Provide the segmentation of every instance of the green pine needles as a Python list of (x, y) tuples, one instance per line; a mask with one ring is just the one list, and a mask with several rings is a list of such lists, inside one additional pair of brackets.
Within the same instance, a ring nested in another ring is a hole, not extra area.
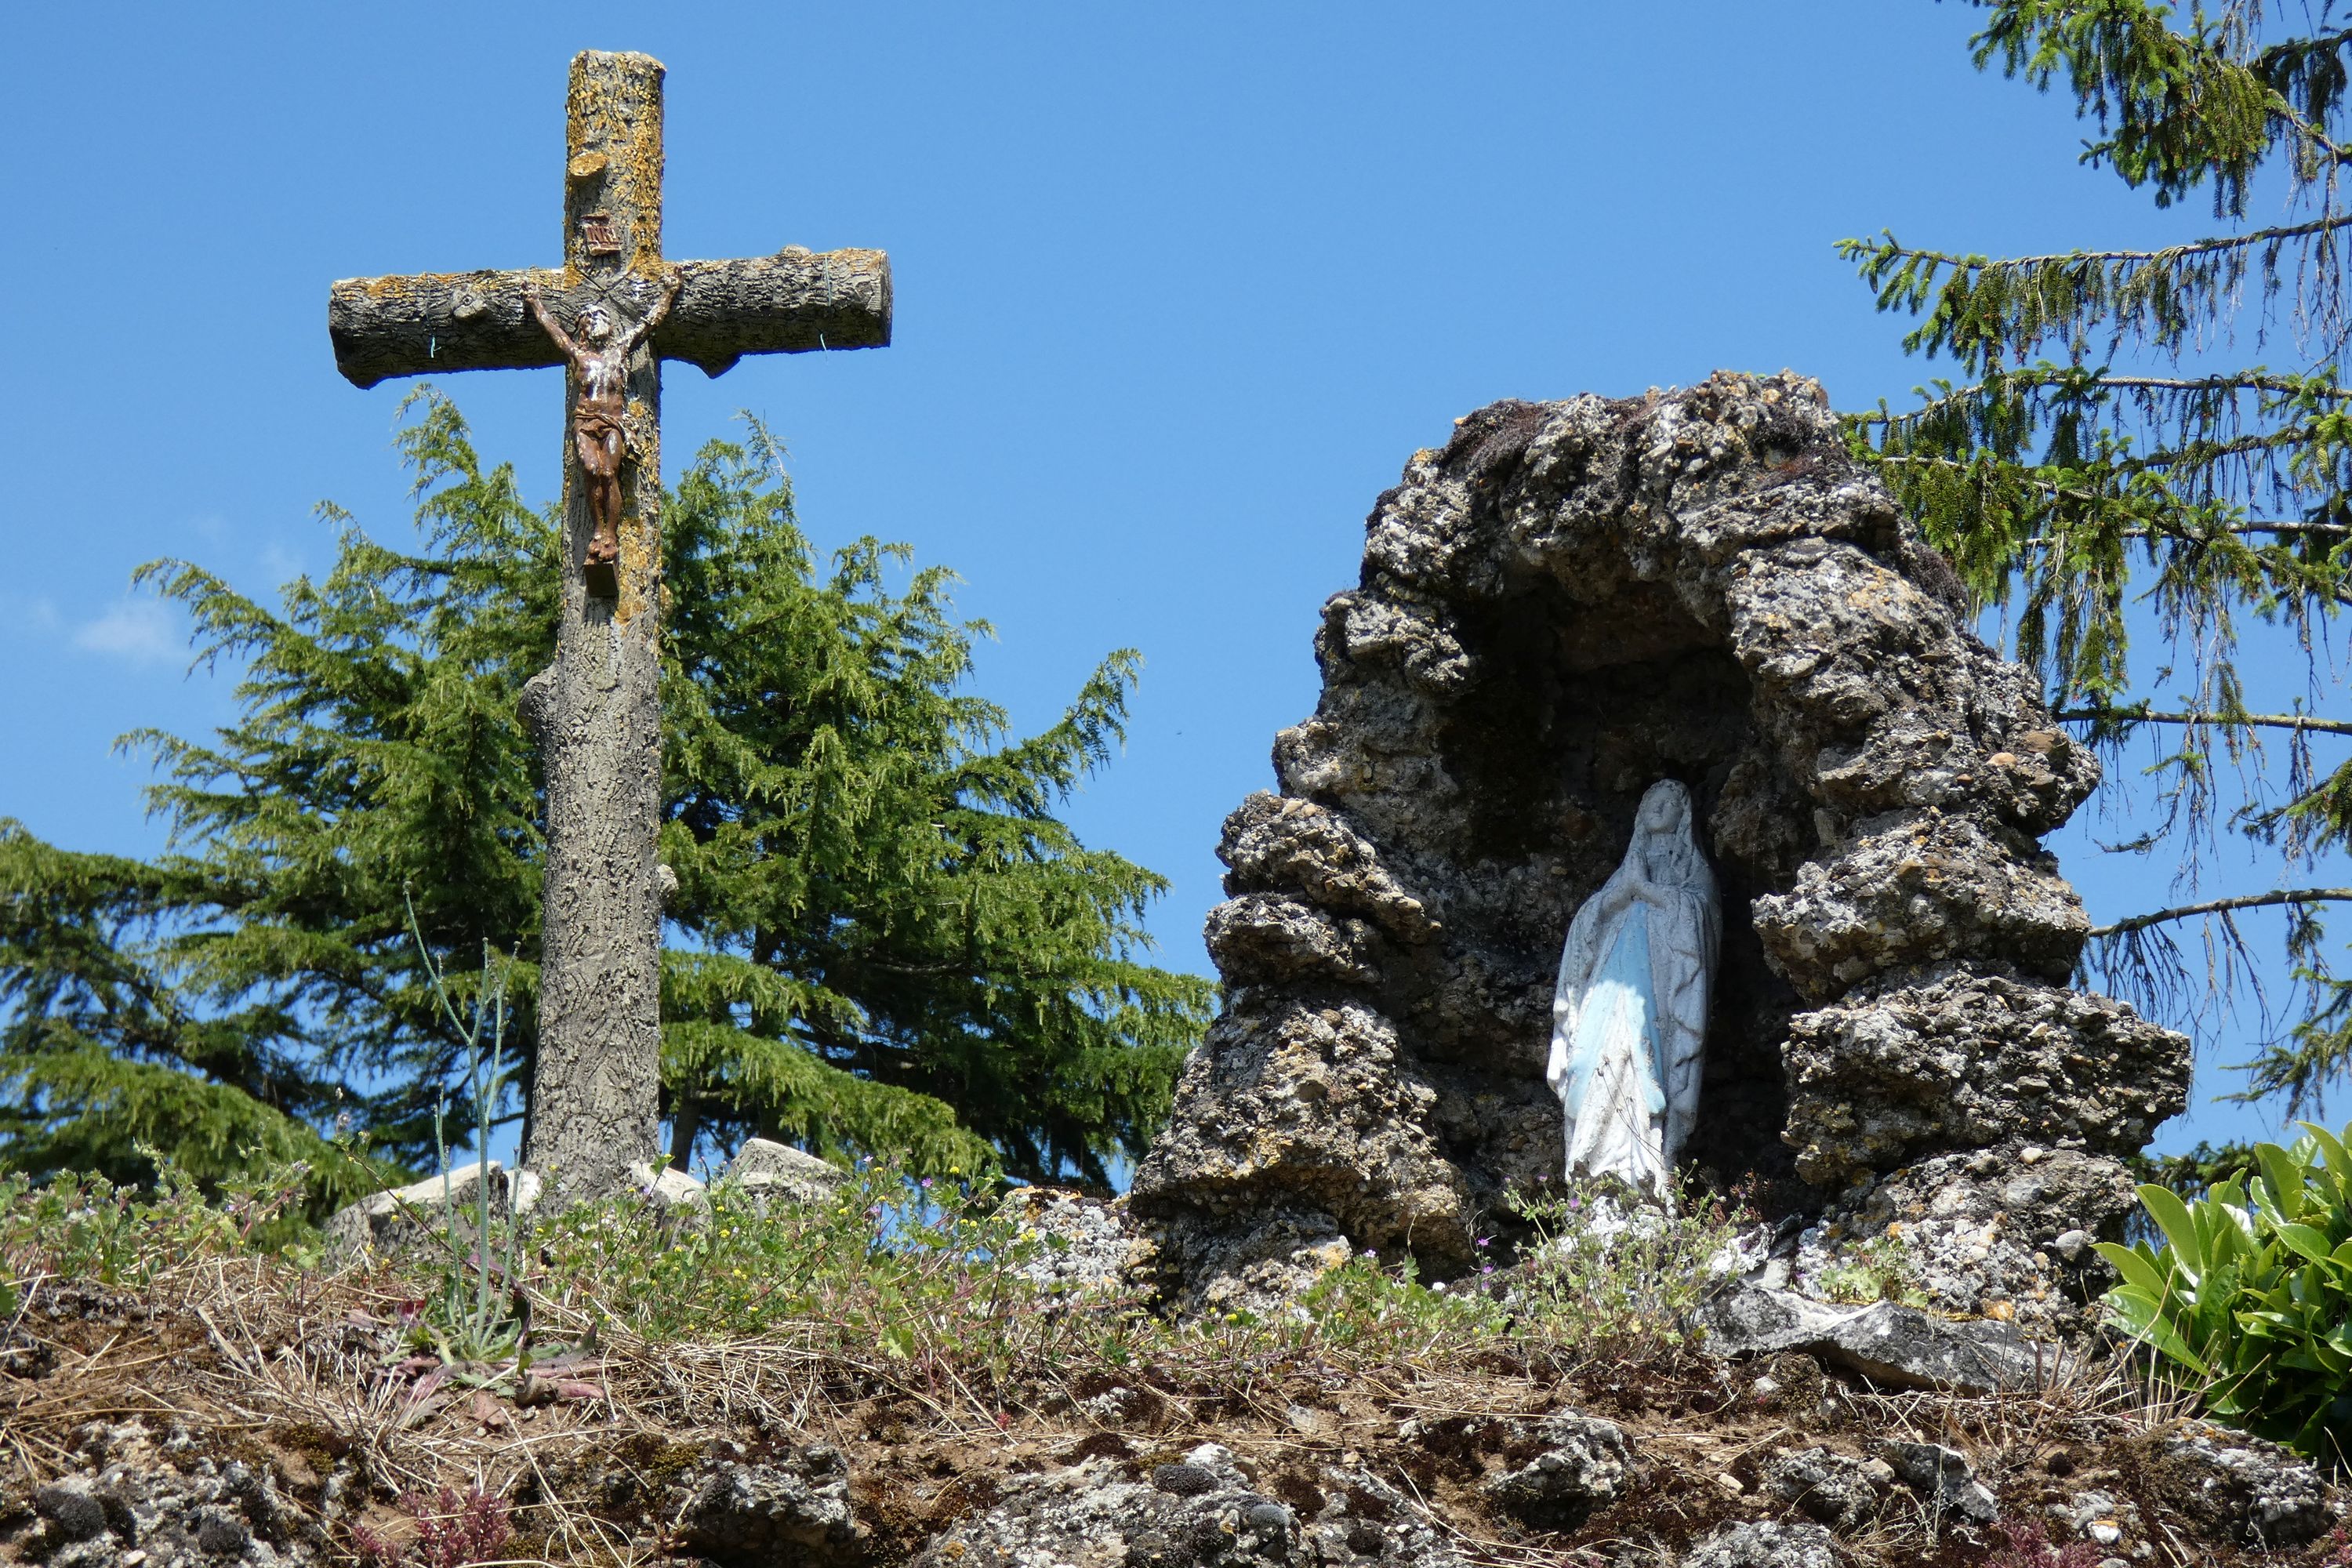
[[(154, 731), (126, 738), (157, 761), (150, 805), (172, 829), (168, 851), (151, 861), (68, 852), (0, 825), (0, 1168), (143, 1174), (142, 1142), (208, 1181), (263, 1161), (309, 1161), (320, 1208), (369, 1184), (335, 1140), (346, 1129), (380, 1164), (431, 1169), (436, 1110), (465, 1079), (477, 954), (504, 953), (517, 1091), (495, 1110), (500, 1127), (529, 1118), (541, 858), (537, 760), (516, 712), (522, 684), (551, 658), (557, 585), (555, 522), (522, 501), (509, 467), (483, 468), (457, 408), (427, 389), (409, 399), (399, 443), (415, 475), (423, 552), (393, 551), (324, 508), (343, 531), (333, 572), (288, 584), (275, 611), (187, 562), (154, 563), (141, 577), (188, 608), (202, 659), (242, 661), (238, 718), (205, 742)], [(1106, 1176), (1108, 1161), (1139, 1152), (1164, 1113), (1175, 1068), (1206, 1021), (1213, 987), (1149, 964), (1142, 917), (1164, 880), (1117, 855), (1084, 847), (1055, 812), (1120, 739), (1136, 656), (1112, 654), (1054, 726), (1012, 738), (1003, 710), (968, 690), (977, 625), (950, 617), (951, 574), (866, 539), (820, 566), (797, 527), (776, 444), (755, 424), (746, 442), (705, 447), (666, 510), (663, 858), (677, 874), (664, 970), (664, 1092), (680, 1160), (762, 1132), (827, 1153), (882, 1155), (923, 1173)]]
[[(2259, 0), (2184, 10), (2146, 0), (1979, 0), (1989, 18), (1975, 41), (1977, 64), (2069, 93), (2097, 132), (2082, 155), (2166, 206), (2207, 191), (2221, 233), (2161, 250), (2085, 249), (2004, 259), (1910, 247), (1889, 236), (1840, 242), (1883, 309), (1918, 319), (1906, 348), (1950, 360), (1967, 379), (1923, 389), (1919, 407), (1855, 416), (1853, 436), (1981, 605), (2002, 606), (2061, 715), (2117, 762), (2131, 738), (2154, 742), (2155, 826), (2124, 847), (2179, 857), (2183, 900), (2100, 931), (2087, 960), (2107, 983), (2174, 1010), (2224, 994), (2247, 979), (2250, 948), (2235, 920), (2248, 909), (2282, 908), (2296, 996), (2273, 1017), (2240, 1099), (2283, 1095), (2291, 1112), (2315, 1105), (2352, 1063), (2352, 980), (2342, 976), (2323, 919), (2352, 889), (2304, 885), (2352, 833), (2352, 765), (2335, 745), (2352, 725), (2318, 710), (2336, 681), (2328, 624), (2352, 597), (2352, 391), (2340, 379), (2347, 342), (2344, 252), (2352, 215), (2339, 205), (2352, 29), (2331, 26), (2332, 5), (2289, 9)], [(2264, 649), (2291, 639), (2303, 650), (2304, 698), (2251, 699), (2240, 669), (2241, 636), (2259, 626)], [(2207, 897), (2221, 835), (2242, 836), (2278, 868), (2273, 887)], [(2291, 359), (2285, 366), (2221, 364), (2238, 330)], [(2204, 930), (2205, 985), (2194, 984), (2176, 931)], [(2245, 222), (2255, 198), (2288, 210), (2267, 227)]]

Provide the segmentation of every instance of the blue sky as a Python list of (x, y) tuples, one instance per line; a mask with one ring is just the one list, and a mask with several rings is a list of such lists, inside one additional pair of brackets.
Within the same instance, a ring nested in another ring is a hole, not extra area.
[[(668, 65), (667, 250), (680, 258), (861, 244), (892, 253), (898, 341), (887, 351), (748, 360), (719, 382), (675, 365), (665, 383), (670, 468), (749, 408), (789, 443), (804, 524), (821, 544), (878, 533), (962, 574), (961, 608), (997, 625), (982, 683), (1027, 726), (1047, 721), (1105, 650), (1134, 646), (1147, 659), (1128, 751), (1075, 806), (1080, 830), (1174, 879), (1154, 923), (1169, 963), (1199, 968), (1221, 816), (1269, 776), (1271, 736), (1312, 710), (1316, 607), (1355, 576), (1363, 515), (1411, 454), (1482, 403), (1690, 383), (1720, 367), (1814, 374), (1842, 407), (1902, 398), (1925, 374), (1830, 246), (1886, 226), (1914, 241), (1990, 252), (2161, 243), (2199, 230), (2198, 209), (2162, 214), (2105, 175), (2078, 169), (2070, 107), (1969, 66), (1973, 8), (1906, 0), (1667, 5), (639, 6), (563, 5), (18, 6), (5, 26), (17, 73), (5, 100), (0, 452), (10, 567), (1, 577), (1, 810), (65, 846), (143, 851), (158, 841), (138, 802), (145, 767), (111, 742), (143, 724), (193, 732), (227, 716), (228, 679), (185, 674), (184, 626), (128, 584), (140, 562), (184, 554), (256, 593), (332, 558), (320, 499), (396, 537), (409, 512), (389, 440), (401, 385), (356, 392), (334, 374), (323, 323), (328, 282), (344, 275), (546, 264), (557, 258), (565, 61), (580, 47), (646, 49)], [(514, 460), (534, 498), (555, 486), (560, 380), (538, 371), (449, 377), (488, 456)], [(2160, 900), (2170, 869), (2092, 855), (2089, 815), (2054, 841), (2099, 919)], [(2254, 1124), (2210, 1110), (2167, 1133), (2166, 1146)], [(2203, 1064), (2236, 1059), (2226, 1030), (2202, 1043)], [(2268, 885), (2255, 864), (2217, 891)]]

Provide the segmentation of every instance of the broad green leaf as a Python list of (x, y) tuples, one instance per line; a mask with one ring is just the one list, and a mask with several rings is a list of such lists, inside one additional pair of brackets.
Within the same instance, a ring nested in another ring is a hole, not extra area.
[(2320, 1151), (2329, 1172), (2336, 1176), (2339, 1184), (2352, 1185), (2352, 1148), (2348, 1148), (2344, 1139), (2324, 1126), (2307, 1121), (2298, 1122)]
[(2255, 1152), (2263, 1173), (2263, 1184), (2267, 1189), (2279, 1218), (2287, 1221), (2301, 1220), (2304, 1210), (2303, 1166), (2276, 1144), (2265, 1142), (2257, 1145)]
[(2194, 1281), (2204, 1270), (2205, 1256), (2197, 1223), (2181, 1198), (2168, 1188), (2148, 1183), (2138, 1189), (2142, 1203), (2172, 1248), (2178, 1266)]
[(2285, 1245), (2303, 1257), (2325, 1264), (2331, 1259), (2331, 1251), (2323, 1234), (2310, 1226), (2298, 1223), (2285, 1223), (2274, 1226), (2274, 1233)]
[(2159, 1262), (2139, 1247), (2107, 1242), (2094, 1243), (2095, 1250), (2111, 1265), (2125, 1280), (2147, 1292), (2152, 1301), (2161, 1301), (2175, 1294), (2174, 1278)]

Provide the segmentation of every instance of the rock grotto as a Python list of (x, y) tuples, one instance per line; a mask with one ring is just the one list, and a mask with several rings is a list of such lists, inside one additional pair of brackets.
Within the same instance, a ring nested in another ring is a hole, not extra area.
[(1480, 1234), (1513, 1235), (1505, 1194), (1559, 1179), (1560, 1110), (1542, 1080), (1555, 963), (1570, 914), (1616, 865), (1644, 788), (1664, 777), (1688, 786), (1721, 889), (1725, 927), (1691, 1165), (1704, 1186), (1746, 1189), (1780, 1227), (1765, 1282), (1798, 1289), (1857, 1246), (1897, 1246), (1931, 1305), (2049, 1335), (2080, 1323), (2089, 1237), (2114, 1234), (2133, 1195), (2123, 1161), (2186, 1102), (2187, 1040), (2068, 982), (2090, 930), (2080, 900), (2041, 843), (2098, 783), (2097, 761), (2053, 723), (2033, 676), (1974, 637), (1958, 580), (1847, 447), (1821, 388), (1807, 378), (1724, 374), (1692, 388), (1633, 398), (1496, 403), (1463, 418), (1444, 448), (1419, 451), (1370, 514), (1360, 585), (1329, 598), (1314, 640), (1324, 684), (1315, 713), (1275, 740), (1276, 791), (1247, 797), (1223, 829), (1227, 898), (1206, 922), (1227, 1003), (1181, 1077), (1170, 1129), (1139, 1168), (1130, 1197), (1172, 1298), (1191, 1306), (1273, 1302), (1356, 1251), (1409, 1252), (1438, 1279), (1472, 1269)]

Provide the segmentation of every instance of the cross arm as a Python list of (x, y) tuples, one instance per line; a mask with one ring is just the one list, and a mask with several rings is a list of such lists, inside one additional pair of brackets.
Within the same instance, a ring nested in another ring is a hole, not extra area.
[[(815, 254), (793, 246), (768, 258), (674, 263), (681, 283), (677, 300), (654, 334), (653, 347), (661, 357), (687, 361), (716, 377), (746, 353), (887, 346), (891, 339), (892, 291), (887, 256), (857, 248)], [(552, 366), (562, 363), (561, 353), (530, 312), (526, 291), (534, 283), (553, 300), (565, 289), (566, 274), (551, 268), (341, 279), (330, 290), (329, 326), (339, 371), (361, 388), (394, 377), (465, 370)]]

